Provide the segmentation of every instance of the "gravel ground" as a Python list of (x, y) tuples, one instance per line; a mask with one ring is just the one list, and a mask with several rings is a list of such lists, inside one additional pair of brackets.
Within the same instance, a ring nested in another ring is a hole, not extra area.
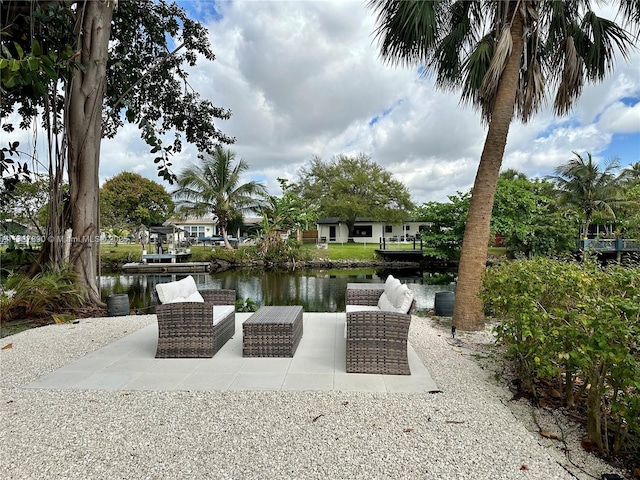
[[(523, 400), (513, 402), (511, 391), (496, 381), (487, 344), (491, 342), (490, 333), (459, 333), (455, 339), (433, 319), (414, 317), (410, 334), (412, 346), (425, 363), (441, 392), (430, 394), (383, 394), (340, 392), (279, 392), (99, 391), (23, 389), (23, 385), (156, 320), (154, 315), (80, 320), (78, 325), (54, 325), (26, 331), (1, 340), (1, 351), (0, 470), (6, 479), (323, 479), (600, 479), (603, 472), (625, 475), (579, 449), (580, 429), (554, 413), (533, 409)], [(539, 426), (563, 436), (563, 441), (546, 439), (538, 434)]]

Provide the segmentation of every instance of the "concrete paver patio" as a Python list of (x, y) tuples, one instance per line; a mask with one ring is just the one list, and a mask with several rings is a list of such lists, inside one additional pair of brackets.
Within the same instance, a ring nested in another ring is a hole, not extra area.
[(414, 393), (425, 393), (438, 389), (428, 371), (409, 344), (408, 353), (411, 375), (405, 376), (346, 373), (345, 313), (303, 313), (304, 332), (298, 348), (293, 358), (242, 358), (242, 323), (251, 313), (236, 313), (236, 334), (213, 358), (197, 359), (155, 359), (157, 341), (157, 322), (149, 325), (52, 372), (28, 384), (26, 388), (55, 389), (139, 390), (275, 390), (393, 392)]

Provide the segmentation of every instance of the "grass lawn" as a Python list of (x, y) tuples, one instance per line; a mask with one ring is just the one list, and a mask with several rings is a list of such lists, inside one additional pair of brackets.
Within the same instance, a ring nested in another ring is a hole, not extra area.
[[(378, 243), (329, 243), (326, 249), (320, 249), (314, 244), (303, 244), (302, 249), (315, 259), (338, 260), (374, 260), (378, 258), (375, 252), (379, 247)], [(116, 246), (109, 243), (101, 243), (101, 261), (132, 262), (141, 261), (142, 247), (138, 244), (121, 243)], [(209, 261), (216, 256), (211, 246), (196, 245), (191, 247), (192, 261)], [(399, 243), (397, 244), (387, 244), (387, 248), (395, 250), (400, 249), (413, 250), (413, 243)], [(505, 256), (505, 248), (489, 247), (489, 255), (496, 256)], [(155, 253), (155, 246), (147, 245), (148, 252)], [(223, 258), (228, 257), (223, 249), (217, 249)], [(239, 252), (244, 249), (254, 247), (240, 247)]]

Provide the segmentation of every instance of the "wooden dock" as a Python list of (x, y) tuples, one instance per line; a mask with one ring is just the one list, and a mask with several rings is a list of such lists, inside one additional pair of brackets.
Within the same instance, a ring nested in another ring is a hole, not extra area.
[(390, 262), (396, 261), (405, 262), (421, 262), (424, 256), (422, 250), (410, 250), (406, 249), (400, 250), (376, 249), (375, 252), (382, 257), (385, 261)]
[(142, 263), (136, 262), (134, 263), (127, 263), (122, 266), (123, 272), (128, 273), (196, 273), (209, 272), (210, 268), (210, 262), (193, 262), (171, 263)]

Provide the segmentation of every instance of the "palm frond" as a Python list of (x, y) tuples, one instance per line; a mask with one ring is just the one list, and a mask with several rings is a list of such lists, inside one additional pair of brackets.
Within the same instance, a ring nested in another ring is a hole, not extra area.
[(636, 36), (636, 40), (640, 34), (640, 0), (620, 0), (620, 3), (618, 13), (622, 15), (623, 19), (623, 24), (628, 25), (631, 29), (631, 33)]
[(408, 0), (399, 2), (390, 0), (372, 0), (368, 3), (368, 7), (377, 12), (376, 21), (377, 25), (374, 34), (379, 44), (381, 57), (386, 61), (394, 65), (408, 66), (414, 64), (425, 64), (430, 50), (439, 38), (438, 27), (439, 22), (438, 7), (441, 1), (430, 1)]
[(497, 42), (495, 46), (489, 67), (484, 77), (483, 82), (480, 88), (480, 97), (484, 99), (489, 99), (495, 97), (503, 71), (508, 61), (511, 54), (513, 43), (511, 32), (510, 25), (505, 25), (501, 31)]

